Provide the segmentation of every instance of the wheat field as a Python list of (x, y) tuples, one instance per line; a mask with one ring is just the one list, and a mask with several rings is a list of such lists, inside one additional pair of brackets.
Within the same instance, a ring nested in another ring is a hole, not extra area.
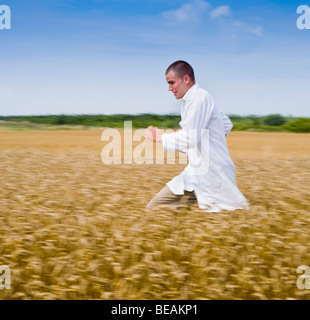
[(106, 142), (101, 141), (102, 130), (69, 130), (65, 131), (28, 131), (22, 132), (0, 131), (0, 177), (1, 181), (0, 204), (0, 265), (9, 265), (11, 273), (11, 289), (0, 289), (0, 299), (105, 299), (218, 299), (309, 299), (310, 290), (297, 289), (297, 268), (301, 265), (310, 265), (310, 185), (310, 134), (232, 132), (227, 139), (232, 159), (235, 163), (238, 186), (250, 203), (250, 209), (231, 212), (211, 213), (202, 212), (196, 205), (178, 210), (166, 208), (149, 211), (145, 209), (146, 204), (169, 180), (182, 171), (184, 164), (133, 164), (105, 165), (101, 159), (101, 152)]

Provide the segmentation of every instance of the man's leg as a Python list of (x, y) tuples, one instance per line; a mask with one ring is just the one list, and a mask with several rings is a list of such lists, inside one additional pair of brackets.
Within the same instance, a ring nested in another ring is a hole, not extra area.
[(146, 209), (151, 209), (162, 206), (167, 206), (177, 208), (184, 206), (189, 206), (194, 204), (197, 200), (194, 191), (190, 192), (188, 191), (184, 191), (184, 195), (176, 195), (172, 193), (172, 192), (167, 185), (147, 204)]

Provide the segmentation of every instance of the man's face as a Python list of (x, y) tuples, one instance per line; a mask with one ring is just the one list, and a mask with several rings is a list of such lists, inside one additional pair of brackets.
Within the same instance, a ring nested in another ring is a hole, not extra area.
[(170, 70), (166, 75), (166, 79), (169, 86), (168, 90), (173, 92), (172, 93), (175, 95), (176, 99), (180, 99), (184, 96), (188, 89), (188, 76), (184, 76), (184, 78), (182, 79), (172, 70)]

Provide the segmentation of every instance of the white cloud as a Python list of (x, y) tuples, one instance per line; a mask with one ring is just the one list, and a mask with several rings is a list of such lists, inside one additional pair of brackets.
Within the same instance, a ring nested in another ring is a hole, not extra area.
[(226, 16), (231, 16), (231, 11), (229, 6), (221, 6), (217, 7), (210, 12), (210, 16), (213, 18), (218, 18)]
[(195, 21), (195, 22), (200, 20), (205, 12), (209, 7), (209, 3), (205, 1), (201, 0), (191, 0), (190, 2), (186, 3), (179, 8), (174, 10), (166, 11), (162, 13), (162, 17), (165, 19), (167, 23), (173, 25), (179, 23), (187, 22), (191, 21)]
[(243, 22), (239, 21), (232, 21), (232, 25), (237, 27), (241, 27), (245, 25)]
[(246, 23), (239, 21), (234, 21), (233, 20), (232, 25), (238, 28), (242, 28), (242, 29), (247, 31), (255, 35), (260, 37), (263, 36), (264, 28), (262, 26), (256, 25), (252, 25), (248, 23)]
[(263, 27), (259, 26), (253, 28), (249, 31), (252, 33), (256, 35), (257, 36), (262, 36), (263, 34)]

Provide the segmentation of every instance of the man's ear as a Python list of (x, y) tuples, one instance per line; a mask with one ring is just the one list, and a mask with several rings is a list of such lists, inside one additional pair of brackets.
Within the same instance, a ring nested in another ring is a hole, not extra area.
[(185, 83), (185, 84), (189, 84), (190, 83), (190, 79), (189, 75), (185, 74), (187, 75), (184, 75), (183, 79)]

